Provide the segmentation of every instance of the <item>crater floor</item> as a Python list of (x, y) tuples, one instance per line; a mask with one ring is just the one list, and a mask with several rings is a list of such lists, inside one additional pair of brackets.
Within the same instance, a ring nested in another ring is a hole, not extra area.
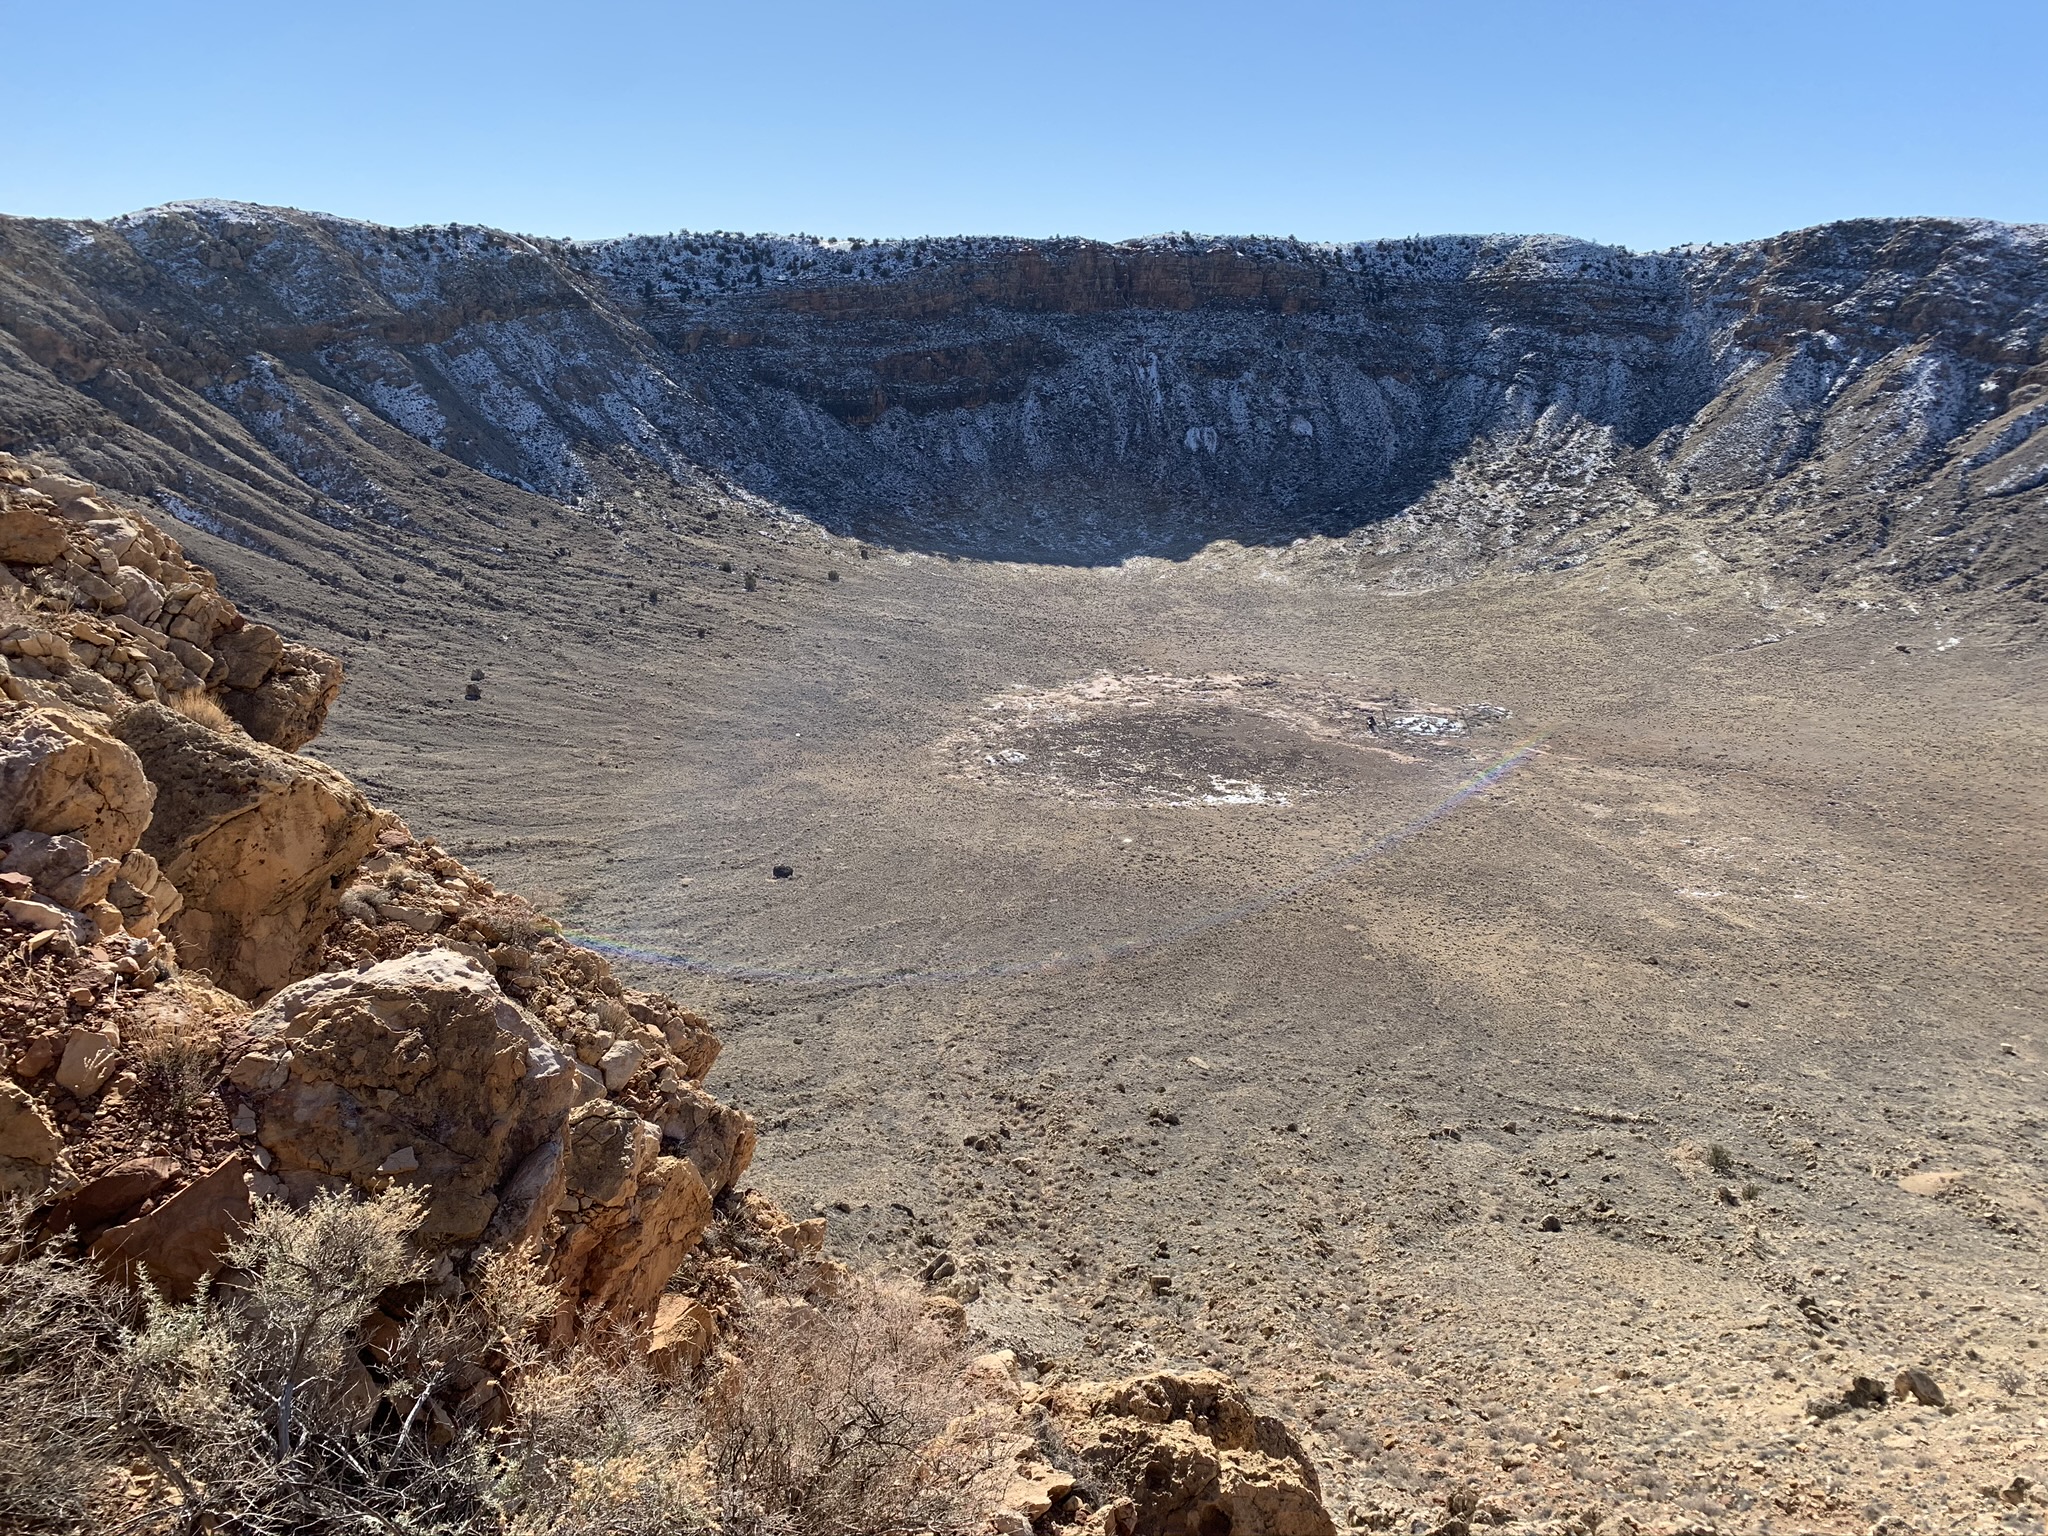
[[(1218, 550), (1184, 563), (1065, 570), (875, 553), (822, 540), (710, 640), (658, 609), (610, 625), (503, 631), (421, 621), (364, 645), (322, 751), (405, 813), (722, 1020), (721, 1091), (764, 1122), (757, 1180), (794, 1210), (825, 1212), (840, 1251), (963, 1297), (975, 1321), (1055, 1368), (1213, 1362), (1242, 1373), (1312, 1426), (1335, 1508), (1377, 1509), (1466, 1483), (1525, 1519), (1599, 1511), (1734, 1530), (1864, 1530), (1888, 1514), (1945, 1531), (2039, 1516), (1983, 1492), (2045, 1471), (2048, 1317), (2043, 1317), (2042, 686), (2038, 659), (1994, 624), (1927, 611), (1769, 608), (1733, 579), (1594, 569), (1396, 597), (1331, 580), (1306, 559)], [(1958, 1411), (1897, 1407), (1810, 1422), (1808, 1401), (1910, 1365), (1932, 1371)]]

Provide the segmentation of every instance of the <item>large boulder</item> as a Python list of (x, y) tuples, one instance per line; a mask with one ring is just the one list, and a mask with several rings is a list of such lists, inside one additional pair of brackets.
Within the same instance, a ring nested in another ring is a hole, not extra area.
[(1319, 1477), (1301, 1444), (1278, 1419), (1256, 1412), (1227, 1377), (1215, 1371), (1163, 1374), (1112, 1383), (1078, 1383), (1045, 1390), (1037, 1396), (1065, 1461), (1083, 1469), (1101, 1492), (1128, 1498), (1136, 1536), (1334, 1536), (1335, 1524), (1322, 1503)]
[[(252, 738), (287, 751), (296, 751), (316, 738), (343, 683), (343, 667), (337, 659), (312, 647), (283, 642), (263, 679), (252, 687), (236, 686), (233, 673), (219, 699), (227, 712)], [(232, 651), (231, 666), (247, 666), (250, 657), (245, 648)], [(263, 628), (251, 625), (242, 634)]]
[(37, 566), (49, 565), (64, 555), (69, 547), (68, 531), (64, 523), (36, 507), (0, 502), (0, 561)]
[[(587, 1079), (526, 1012), (505, 996), (487, 968), (452, 950), (430, 948), (354, 971), (322, 974), (285, 989), (251, 1019), (248, 1046), (229, 1073), (256, 1116), (256, 1134), (288, 1188), (347, 1183), (366, 1190), (394, 1182), (431, 1188), (421, 1239), (431, 1247), (457, 1246), (485, 1237), (508, 1189), (539, 1153), (543, 1165)], [(538, 1205), (554, 1185), (551, 1170), (523, 1195), (526, 1208)]]
[(135, 846), (150, 823), (156, 792), (136, 752), (95, 725), (65, 710), (0, 702), (0, 835), (19, 830), (77, 837), (95, 856), (119, 858)]
[[(560, 1322), (565, 1334), (589, 1311), (638, 1314), (649, 1310), (712, 1218), (712, 1192), (690, 1156), (664, 1153), (664, 1129), (627, 1104), (605, 1096), (602, 1076), (578, 1063), (500, 988), (487, 964), (454, 949), (427, 948), (351, 971), (324, 973), (286, 988), (257, 1013), (227, 1076), (254, 1115), (254, 1133), (288, 1197), (306, 1198), (323, 1188), (413, 1185), (428, 1191), (421, 1239), (431, 1251), (533, 1247), (562, 1296)], [(718, 1168), (731, 1167), (740, 1133), (751, 1148), (752, 1123), (706, 1116), (698, 1135)]]
[(344, 776), (308, 758), (210, 729), (160, 705), (142, 704), (124, 713), (114, 726), (157, 789), (156, 809), (141, 845), (184, 898), (184, 909), (168, 924), (183, 961), (239, 996), (258, 1001), (310, 971), (339, 899), (336, 878), (353, 869), (375, 846), (375, 813)]

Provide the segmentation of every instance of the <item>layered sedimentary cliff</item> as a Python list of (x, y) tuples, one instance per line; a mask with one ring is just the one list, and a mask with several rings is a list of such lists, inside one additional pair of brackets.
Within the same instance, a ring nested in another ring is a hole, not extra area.
[(358, 524), (405, 520), (437, 489), (407, 485), (395, 436), (542, 497), (592, 504), (637, 475), (769, 498), (840, 531), (926, 548), (1066, 561), (1188, 553), (1217, 537), (1267, 543), (1371, 529), (1370, 547), (1423, 580), (1486, 563), (1565, 564), (1677, 514), (1761, 530), (1773, 560), (1809, 586), (1873, 568), (1910, 582), (2037, 590), (2048, 487), (2048, 230), (1930, 219), (1847, 222), (1749, 244), (1644, 255), (1557, 238), (1446, 238), (1342, 246), (1170, 237), (1113, 246), (1076, 241), (935, 240), (882, 244), (692, 235), (573, 244), (457, 227), (399, 230), (243, 205), (191, 203), (101, 224), (12, 221), (0, 226), (0, 430), (118, 486), (164, 492), (173, 515), (246, 544), (301, 550)]

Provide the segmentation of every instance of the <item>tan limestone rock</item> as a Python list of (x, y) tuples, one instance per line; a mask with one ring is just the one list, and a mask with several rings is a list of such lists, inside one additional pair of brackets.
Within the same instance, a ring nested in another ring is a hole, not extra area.
[(749, 1165), (756, 1147), (757, 1131), (751, 1116), (724, 1104), (693, 1084), (682, 1084), (667, 1101), (660, 1134), (665, 1142), (682, 1150), (715, 1197), (730, 1190)]
[(76, 1098), (83, 1100), (97, 1094), (119, 1065), (119, 1037), (110, 1030), (75, 1028), (69, 1032), (56, 1072), (56, 1082)]
[(157, 806), (142, 845), (185, 899), (182, 911), (167, 924), (186, 965), (211, 974), (224, 989), (257, 1000), (308, 972), (339, 901), (333, 878), (353, 868), (375, 843), (376, 823), (368, 803), (348, 780), (324, 765), (247, 740), (223, 736), (162, 706), (144, 704), (128, 711), (115, 726), (157, 787)]
[(230, 1240), (248, 1222), (253, 1210), (247, 1181), (252, 1165), (237, 1153), (204, 1177), (183, 1189), (147, 1215), (108, 1229), (92, 1246), (92, 1256), (107, 1272), (133, 1284), (145, 1275), (173, 1301), (189, 1300), (202, 1280), (219, 1270)]
[(221, 681), (226, 688), (247, 690), (259, 688), (281, 661), (284, 653), (283, 641), (276, 630), (261, 623), (249, 622), (233, 632), (218, 636), (213, 645), (213, 656), (223, 669)]
[(658, 1375), (671, 1377), (685, 1375), (696, 1368), (708, 1354), (717, 1336), (716, 1317), (707, 1307), (692, 1297), (665, 1293), (658, 1300), (648, 1336), (647, 1359), (650, 1368)]
[(1135, 1536), (1181, 1536), (1185, 1533), (1227, 1531), (1236, 1536), (1334, 1536), (1335, 1525), (1322, 1502), (1318, 1476), (1303, 1447), (1279, 1420), (1256, 1412), (1226, 1376), (1207, 1371), (1178, 1375), (1165, 1373), (1114, 1383), (1076, 1383), (1037, 1393), (1065, 1451), (1107, 1490), (1127, 1495), (1135, 1508)]
[(150, 822), (157, 794), (134, 751), (83, 718), (64, 710), (0, 703), (0, 833), (23, 829), (41, 833), (73, 835), (85, 843), (95, 857), (120, 857), (137, 844)]
[(655, 1028), (665, 1040), (681, 1071), (690, 1081), (701, 1084), (707, 1076), (721, 1048), (721, 1043), (702, 1017), (682, 1008), (667, 997), (656, 994), (630, 992), (625, 995), (624, 1009), (635, 1022)]
[[(228, 1074), (257, 1115), (257, 1137), (284, 1176), (303, 1171), (370, 1189), (388, 1181), (432, 1188), (421, 1239), (430, 1246), (472, 1242), (490, 1230), (501, 1200), (534, 1154), (559, 1133), (574, 1094), (572, 1066), (527, 1014), (502, 993), (488, 969), (453, 951), (430, 948), (354, 971), (321, 974), (282, 991), (251, 1020), (248, 1046)], [(418, 1166), (403, 1169), (407, 1149)]]
[(253, 739), (294, 752), (316, 738), (343, 682), (343, 669), (339, 660), (313, 648), (285, 642), (272, 671), (260, 685), (250, 689), (228, 688), (220, 697), (227, 712)]
[(550, 1271), (570, 1302), (608, 1312), (643, 1313), (655, 1301), (713, 1217), (711, 1198), (695, 1168), (685, 1159), (659, 1156), (610, 1204), (589, 1210), (566, 1225), (551, 1260)]
[(38, 1196), (44, 1193), (61, 1172), (64, 1143), (36, 1100), (14, 1083), (0, 1081), (0, 1195)]
[(68, 537), (65, 523), (30, 506), (9, 505), (0, 507), (0, 561), (37, 566), (49, 565), (63, 556), (68, 548)]

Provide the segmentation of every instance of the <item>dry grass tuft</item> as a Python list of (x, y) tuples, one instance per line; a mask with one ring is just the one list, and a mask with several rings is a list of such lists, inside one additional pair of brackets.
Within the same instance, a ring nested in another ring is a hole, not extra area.
[(218, 1029), (208, 1020), (181, 1008), (158, 1007), (137, 1010), (127, 1024), (125, 1046), (138, 1080), (135, 1093), (138, 1109), (149, 1123), (166, 1127), (174, 1136), (184, 1134), (221, 1079), (221, 1048)]
[(237, 734), (240, 729), (228, 715), (215, 698), (198, 687), (171, 696), (168, 703), (175, 712), (221, 735)]

